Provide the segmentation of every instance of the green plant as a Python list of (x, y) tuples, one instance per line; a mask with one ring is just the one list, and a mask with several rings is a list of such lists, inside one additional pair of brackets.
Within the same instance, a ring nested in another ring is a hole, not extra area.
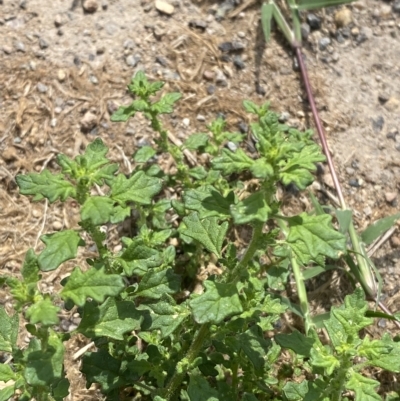
[[(248, 155), (243, 148), (244, 139), (240, 134), (226, 132), (221, 118), (209, 126), (210, 133), (194, 134), (180, 147), (170, 145), (159, 115), (171, 112), (179, 94), (165, 95), (155, 102), (150, 97), (162, 88), (162, 83), (150, 83), (140, 71), (128, 88), (136, 97), (131, 105), (121, 107), (111, 119), (124, 122), (138, 112), (143, 112), (160, 136), (155, 148), (143, 147), (134, 154), (135, 168), (129, 177), (117, 172), (118, 166), (107, 159), (107, 148), (99, 138), (89, 145), (84, 154), (73, 160), (63, 155), (56, 157), (62, 172), (54, 175), (48, 171), (16, 176), (20, 192), (36, 201), (47, 198), (51, 203), (73, 197), (80, 206), (80, 230), (66, 230), (41, 236), (45, 248), (38, 254), (29, 249), (21, 271), (22, 279), (1, 276), (0, 284), (9, 286), (17, 313), (10, 316), (0, 307), (0, 350), (8, 356), (7, 362), (0, 364), (0, 381), (6, 382), (0, 390), (0, 401), (5, 401), (15, 394), (19, 400), (61, 400), (67, 396), (69, 384), (64, 371), (64, 343), (74, 333), (61, 333), (58, 329), (60, 307), (80, 313), (81, 322), (75, 331), (94, 341), (97, 350), (83, 355), (82, 369), (88, 384), (98, 383), (107, 400), (134, 399), (151, 400), (262, 400), (327, 399), (326, 388), (330, 388), (339, 401), (346, 389), (354, 391), (356, 400), (380, 399), (375, 390), (377, 382), (361, 375), (361, 369), (369, 365), (399, 372), (399, 346), (386, 335), (380, 340), (361, 339), (358, 332), (372, 321), (364, 317), (367, 308), (361, 289), (346, 299), (346, 305), (336, 309), (324, 323), (333, 345), (324, 347), (316, 332), (309, 312), (305, 290), (304, 279), (329, 268), (325, 259), (336, 260), (347, 253), (345, 235), (335, 230), (329, 214), (302, 214), (286, 217), (276, 196), (277, 186), (293, 184), (302, 189), (312, 182), (316, 162), (324, 160), (309, 131), (303, 132), (281, 125), (267, 104), (260, 106), (246, 100), (244, 107), (257, 118), (251, 126), (258, 152)], [(274, 335), (275, 325), (286, 308), (274, 289), (288, 278), (290, 266), (293, 270), (307, 334)], [(45, 294), (39, 289), (40, 272), (55, 270), (66, 261), (76, 258), (78, 247), (96, 245), (97, 256), (87, 260), (87, 266), (76, 267), (56, 294)], [(134, 237), (121, 237), (122, 251), (112, 252), (101, 226), (119, 223), (130, 218), (133, 209), (135, 218), (131, 221)], [(189, 167), (184, 158), (184, 149), (210, 154), (210, 160), (205, 166)], [(174, 175), (157, 166), (157, 154), (168, 151), (178, 166)], [(25, 327), (32, 337), (27, 348), (18, 348), (19, 314), (26, 320)], [(236, 233), (245, 228), (251, 228), (251, 238), (244, 251), (235, 245)], [(281, 353), (282, 347), (293, 350), (289, 363), (285, 364)], [(104, 195), (95, 195), (95, 186), (100, 186)], [(356, 357), (366, 358), (366, 362), (357, 365)], [(304, 374), (311, 378), (299, 383)], [(227, 141), (231, 142), (229, 149), (224, 146)], [(174, 187), (174, 197), (168, 196)]]
[[(370, 299), (375, 300), (376, 303), (387, 316), (393, 316), (389, 310), (380, 299), (382, 281), (379, 273), (373, 263), (367, 255), (365, 244), (356, 232), (352, 219), (352, 212), (347, 207), (327, 142), (322, 123), (319, 116), (310, 81), (306, 64), (301, 53), (302, 39), (300, 26), (301, 26), (300, 12), (320, 8), (340, 5), (350, 3), (355, 0), (287, 0), (286, 9), (289, 13), (293, 24), (293, 30), (275, 0), (269, 0), (264, 2), (261, 8), (261, 22), (266, 42), (270, 41), (271, 29), (271, 21), (275, 21), (288, 42), (293, 49), (298, 63), (310, 107), (323, 150), (327, 158), (327, 162), (338, 197), (340, 206), (336, 213), (339, 219), (341, 218), (346, 221), (344, 232), (348, 233), (353, 249), (354, 260), (351, 256), (346, 258), (347, 263), (353, 275), (362, 286), (364, 290)], [(384, 225), (388, 226), (387, 222), (394, 222), (399, 216), (392, 216), (384, 220)], [(400, 328), (400, 322), (395, 320), (396, 327)], [(378, 232), (372, 228), (372, 231)]]

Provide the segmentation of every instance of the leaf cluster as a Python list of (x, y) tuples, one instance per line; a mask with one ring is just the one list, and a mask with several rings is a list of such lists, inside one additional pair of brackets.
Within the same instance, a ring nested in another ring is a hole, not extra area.
[[(125, 121), (140, 111), (147, 117), (160, 137), (154, 146), (141, 147), (133, 156), (134, 170), (126, 177), (107, 157), (108, 148), (99, 138), (89, 145), (84, 153), (73, 160), (63, 155), (57, 157), (60, 173), (29, 173), (16, 178), (21, 193), (39, 201), (46, 197), (51, 203), (73, 198), (80, 207), (80, 230), (69, 229), (42, 235), (43, 249), (37, 255), (32, 249), (27, 252), (20, 279), (0, 276), (0, 284), (7, 286), (14, 300), (15, 315), (9, 315), (0, 307), (0, 351), (10, 356), (10, 364), (0, 364), (0, 381), (7, 383), (0, 390), (0, 401), (17, 394), (19, 400), (61, 400), (67, 396), (69, 384), (64, 369), (64, 342), (77, 332), (95, 342), (96, 350), (83, 355), (82, 369), (88, 384), (98, 383), (107, 400), (135, 397), (145, 400), (253, 400), (302, 399), (297, 397), (327, 397), (328, 389), (340, 399), (344, 391), (351, 389), (361, 401), (364, 394), (375, 394), (376, 381), (362, 376), (364, 366), (374, 366), (389, 370), (399, 361), (397, 344), (386, 335), (380, 340), (361, 339), (358, 332), (372, 322), (365, 316), (366, 304), (360, 291), (347, 298), (344, 306), (335, 309), (324, 323), (332, 344), (323, 345), (314, 329), (307, 334), (275, 335), (274, 331), (288, 306), (277, 292), (285, 286), (291, 267), (295, 274), (311, 277), (327, 270), (325, 259), (336, 260), (346, 251), (346, 235), (334, 229), (331, 215), (302, 213), (296, 216), (285, 216), (276, 195), (278, 186), (295, 185), (300, 191), (312, 182), (316, 163), (324, 160), (309, 131), (303, 133), (281, 124), (267, 104), (244, 103), (246, 110), (255, 116), (251, 128), (256, 152), (246, 151), (244, 135), (228, 132), (223, 118), (208, 125), (209, 132), (191, 135), (180, 147), (169, 144), (159, 115), (170, 112), (179, 94), (166, 95), (155, 101), (151, 99), (164, 85), (159, 82), (150, 83), (140, 71), (127, 88), (136, 97), (131, 105), (121, 107), (113, 116), (113, 121)], [(59, 268), (64, 262), (76, 259), (79, 248), (96, 248), (97, 255), (81, 266), (76, 266), (56, 294), (44, 294), (40, 288), (41, 273)], [(120, 251), (113, 252), (102, 226), (117, 224), (129, 220), (134, 236), (121, 236)], [(281, 348), (292, 349), (294, 361), (303, 361), (298, 369), (316, 380), (292, 381), (293, 372), (282, 368)], [(81, 322), (72, 333), (62, 333), (59, 328), (61, 308), (77, 311)], [(169, 151), (176, 164), (176, 174), (160, 171), (156, 155)], [(23, 315), (26, 328), (32, 336), (27, 349), (18, 348), (19, 314)], [(207, 155), (208, 161), (203, 166), (189, 167), (183, 156), (185, 150)], [(244, 224), (252, 234), (245, 250), (237, 247), (235, 234)], [(299, 308), (302, 318), (308, 319), (307, 310)], [(368, 362), (356, 363), (357, 356)], [(343, 378), (337, 385), (335, 377)]]

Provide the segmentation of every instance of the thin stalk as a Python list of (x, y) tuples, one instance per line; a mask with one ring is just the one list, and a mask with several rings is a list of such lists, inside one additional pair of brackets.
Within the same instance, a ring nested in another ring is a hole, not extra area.
[[(193, 363), (209, 334), (209, 324), (203, 324), (198, 331), (195, 339), (191, 345), (186, 355), (185, 359), (185, 363), (189, 365)], [(187, 372), (186, 370), (177, 368), (171, 379), (168, 384), (166, 390), (164, 397), (166, 401), (171, 401), (182, 382)]]
[(337, 192), (341, 208), (344, 210), (347, 208), (342, 191), (334, 166), (333, 162), (326, 139), (320, 118), (316, 106), (309, 79), (308, 74), (302, 55), (300, 46), (295, 44), (294, 48), (302, 76), (306, 91), (308, 99), (316, 126), (319, 137), (322, 145), (323, 151), (325, 153), (330, 172), (331, 173), (334, 185)]
[(254, 227), (251, 240), (244, 255), (241, 260), (231, 272), (230, 277), (239, 276), (242, 269), (245, 268), (253, 257), (255, 253), (259, 248), (258, 247), (259, 243), (259, 239), (262, 234), (262, 230), (264, 225), (265, 224), (261, 222), (254, 223)]
[[(299, 265), (296, 258), (291, 254), (290, 260), (292, 267), (293, 272), (295, 279), (297, 290), (298, 295), (300, 303), (300, 308), (303, 315), (306, 335), (307, 334), (313, 325), (309, 308), (307, 293), (304, 282), (304, 279)], [(276, 221), (279, 226), (286, 237), (288, 236), (289, 230), (285, 222), (286, 216), (276, 216)]]
[(303, 315), (306, 335), (308, 334), (313, 325), (311, 318), (308, 302), (307, 292), (305, 286), (303, 276), (299, 265), (296, 258), (293, 256), (290, 257), (293, 273), (295, 278), (298, 295), (300, 302), (300, 307)]

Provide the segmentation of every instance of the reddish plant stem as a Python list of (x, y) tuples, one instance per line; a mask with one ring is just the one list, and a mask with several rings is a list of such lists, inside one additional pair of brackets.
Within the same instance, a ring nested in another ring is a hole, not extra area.
[(334, 166), (322, 125), (316, 106), (314, 98), (312, 91), (310, 82), (305, 64), (302, 55), (300, 46), (296, 45), (294, 47), (305, 87), (307, 94), (308, 99), (312, 112), (316, 126), (319, 137), (321, 142), (324, 154), (326, 155), (327, 161), (333, 181), (339, 200), (342, 209), (346, 209), (346, 205), (341, 188)]
[[(307, 94), (309, 104), (311, 108), (314, 120), (321, 143), (323, 151), (326, 156), (328, 164), (335, 188), (337, 192), (341, 208), (346, 210), (346, 204), (344, 198), (329, 149), (326, 138), (316, 105), (307, 71), (303, 58), (300, 45), (297, 43), (292, 44), (296, 54), (296, 55)], [(372, 297), (379, 306), (382, 311), (387, 314), (393, 316), (389, 309), (380, 301), (376, 299), (376, 297), (369, 288), (364, 288), (368, 295)], [(394, 320), (395, 325), (400, 329), (400, 322)]]

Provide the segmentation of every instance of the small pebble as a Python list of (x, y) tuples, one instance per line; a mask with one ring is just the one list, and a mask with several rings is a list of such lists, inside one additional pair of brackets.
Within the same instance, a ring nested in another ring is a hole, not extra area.
[(37, 85), (37, 90), (41, 93), (46, 93), (48, 91), (48, 87), (44, 84), (39, 82)]
[(313, 13), (309, 13), (307, 16), (307, 22), (311, 29), (313, 30), (317, 30), (321, 28), (321, 19), (314, 14)]
[(49, 46), (48, 42), (44, 39), (43, 38), (39, 38), (39, 46), (41, 49), (45, 49), (49, 47)]
[(323, 51), (327, 48), (327, 46), (331, 44), (331, 41), (329, 37), (324, 37), (319, 40), (319, 48), (322, 52)]
[(10, 54), (12, 53), (12, 47), (10, 46), (4, 45), (3, 48), (2, 47), (4, 53), (9, 55)]
[(239, 124), (239, 131), (242, 133), (247, 133), (249, 128), (248, 123), (247, 125), (244, 121), (240, 121)]
[(355, 173), (355, 169), (351, 167), (346, 167), (346, 173), (349, 175), (354, 175)]
[(283, 112), (282, 112), (278, 118), (278, 121), (282, 123), (284, 123), (289, 120), (290, 116), (290, 113), (289, 113), (285, 111)]
[(245, 46), (242, 42), (237, 41), (233, 41), (231, 42), (224, 42), (218, 45), (218, 49), (223, 52), (225, 53), (242, 50), (246, 47)]
[(236, 68), (240, 70), (245, 69), (246, 66), (242, 59), (240, 55), (235, 55), (233, 59), (233, 63)]
[(375, 132), (377, 133), (382, 131), (384, 124), (384, 120), (383, 116), (380, 116), (372, 120), (372, 127), (374, 131)]
[(364, 208), (363, 211), (366, 216), (370, 216), (372, 214), (372, 210), (370, 206), (368, 206)]
[(396, 140), (399, 135), (398, 135), (399, 133), (397, 129), (395, 128), (391, 128), (393, 129), (389, 130), (386, 136), (389, 139), (395, 140), (396, 142)]
[(56, 28), (60, 28), (58, 27), (62, 26), (63, 22), (62, 18), (60, 14), (57, 14), (54, 20), (54, 24)]
[(226, 145), (228, 149), (232, 151), (232, 152), (236, 152), (237, 148), (237, 146), (234, 142), (228, 141)]
[(141, 60), (140, 56), (134, 55), (136, 56), (130, 55), (125, 59), (126, 64), (131, 67), (135, 67), (139, 62)]
[(337, 31), (336, 36), (336, 38), (337, 42), (341, 44), (345, 42), (345, 38), (344, 37), (340, 31)]
[(161, 0), (156, 0), (155, 2), (155, 6), (158, 11), (167, 15), (172, 15), (174, 12), (174, 6), (170, 4), (165, 1)]
[(208, 85), (207, 87), (207, 91), (208, 95), (213, 95), (215, 93), (216, 87), (213, 85)]
[(395, 248), (400, 248), (400, 237), (398, 234), (397, 236), (393, 236), (391, 237), (391, 241), (390, 241), (392, 246)]
[(27, 1), (25, 0), (21, 0), (19, 4), (19, 7), (22, 9), (26, 10), (27, 6)]
[(190, 119), (188, 118), (184, 118), (182, 121), (182, 123), (186, 128), (190, 126)]
[(382, 92), (378, 94), (378, 99), (381, 104), (386, 103), (390, 98), (390, 93), (386, 92)]
[(207, 28), (207, 22), (203, 20), (196, 20), (198, 19), (189, 21), (189, 27), (204, 30)]
[(26, 49), (25, 51), (25, 46), (23, 42), (19, 41), (15, 42), (15, 45), (14, 45), (17, 51), (25, 53)]
[(336, 12), (334, 16), (334, 20), (338, 28), (339, 27), (344, 27), (348, 25), (352, 22), (352, 13), (350, 9), (346, 8), (342, 8)]
[(57, 73), (57, 80), (58, 78), (59, 82), (63, 82), (66, 78), (66, 72), (64, 70), (60, 69), (59, 69)]
[(99, 82), (97, 77), (93, 75), (90, 75), (89, 79), (92, 84), (97, 85)]
[(131, 39), (126, 39), (123, 44), (124, 49), (129, 49), (131, 50), (135, 48), (135, 44), (133, 40)]
[(110, 115), (112, 115), (118, 108), (118, 106), (114, 101), (110, 100), (107, 103), (107, 110)]
[(380, 8), (380, 15), (382, 18), (386, 18), (391, 17), (391, 13), (392, 9), (390, 6), (390, 5), (383, 4)]
[(162, 56), (156, 56), (155, 59), (155, 61), (159, 64), (164, 67), (167, 67), (168, 64), (166, 59)]
[(393, 203), (395, 200), (397, 196), (397, 192), (387, 192), (384, 194), (386, 202), (389, 203)]
[(82, 4), (82, 6), (85, 12), (89, 13), (93, 13), (97, 11), (98, 7), (98, 2), (95, 0), (84, 0)]
[(35, 71), (37, 67), (36, 62), (31, 60), (29, 63), (29, 67), (31, 71)]
[(395, 0), (392, 6), (392, 8), (393, 12), (398, 13), (400, 14), (400, 0)]
[(54, 221), (52, 225), (52, 228), (56, 231), (58, 231), (62, 229), (63, 227), (63, 223), (59, 221)]
[(260, 95), (264, 96), (266, 95), (266, 91), (262, 85), (258, 82), (256, 82), (256, 93)]
[(391, 112), (393, 112), (397, 111), (400, 105), (400, 101), (395, 97), (391, 96), (384, 105), (384, 108)]
[(97, 116), (90, 111), (87, 111), (81, 120), (80, 123), (82, 131), (87, 132), (88, 132), (94, 128), (96, 126), (97, 122)]
[(196, 117), (196, 120), (199, 121), (204, 122), (205, 120), (205, 116), (200, 114), (199, 113)]
[(349, 185), (353, 187), (360, 187), (359, 180), (355, 178), (351, 178), (349, 181)]
[(378, 322), (378, 326), (381, 328), (386, 328), (387, 324), (386, 323), (386, 319), (379, 319)]
[(50, 125), (53, 129), (57, 124), (57, 120), (56, 118), (52, 118), (50, 122)]
[(217, 85), (224, 87), (226, 87), (228, 84), (225, 75), (220, 69), (216, 69), (216, 81)]
[(203, 73), (203, 78), (209, 81), (213, 81), (215, 76), (214, 72), (210, 70), (205, 70)]

